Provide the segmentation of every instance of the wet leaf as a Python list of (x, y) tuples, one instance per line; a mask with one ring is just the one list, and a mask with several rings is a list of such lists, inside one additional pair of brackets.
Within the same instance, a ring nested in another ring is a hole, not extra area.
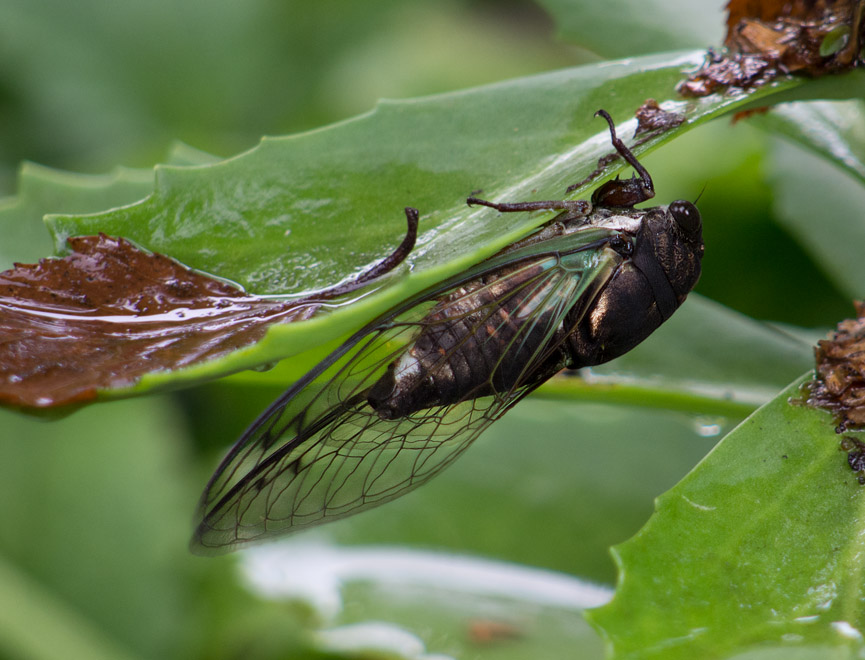
[(617, 591), (612, 603), (590, 613), (591, 619), (603, 629), (612, 658), (666, 659), (716, 657), (798, 657), (853, 657), (862, 650), (864, 624), (862, 600), (861, 540), (865, 531), (862, 507), (865, 491), (848, 467), (829, 413), (788, 402), (797, 395), (804, 378), (795, 382), (733, 431), (685, 478), (656, 501), (656, 512), (637, 536), (613, 550), (621, 571)]
[(226, 355), (262, 338), (267, 324), (308, 318), (318, 306), (306, 300), (288, 302), (249, 296), (236, 286), (190, 270), (162, 255), (145, 252), (123, 239), (115, 239), (104, 235), (69, 238), (72, 254), (61, 259), (44, 259), (35, 265), (20, 265), (0, 275), (0, 400), (15, 406), (45, 407), (79, 403), (95, 397), (98, 390), (128, 386), (146, 373), (177, 368)]
[[(110, 173), (102, 175), (88, 175), (69, 172), (29, 163), (21, 164), (18, 173), (18, 188), (15, 196), (0, 200), (0, 229), (3, 239), (0, 243), (0, 269), (8, 269), (16, 262), (34, 262), (52, 251), (52, 239), (43, 219), (48, 214), (61, 212), (68, 213), (95, 213), (106, 209), (133, 203), (144, 198), (153, 190), (154, 172), (152, 168), (144, 169), (117, 168)], [(167, 154), (164, 162), (175, 165), (198, 165), (214, 162), (216, 158), (178, 142)]]
[[(200, 168), (158, 167), (154, 195), (139, 203), (93, 216), (55, 217), (50, 220), (59, 242), (70, 236), (103, 233), (125, 237), (150, 250), (169, 255), (191, 267), (235, 281), (253, 293), (303, 294), (350, 278), (392, 247), (402, 231), (402, 208), (408, 203), (421, 210), (421, 231), (408, 276), (392, 278), (376, 293), (305, 323), (275, 325), (253, 349), (201, 364), (189, 370), (154, 373), (137, 386), (139, 391), (191, 382), (271, 363), (342, 337), (404, 298), (480, 261), (552, 217), (550, 213), (490, 218), (488, 213), (465, 207), (465, 195), (482, 187), (486, 196), (515, 199), (556, 198), (568, 185), (594, 170), (599, 156), (610, 152), (602, 128), (589, 118), (603, 104), (620, 119), (632, 116), (649, 94), (658, 99), (670, 98), (683, 69), (698, 63), (699, 54), (655, 56), (632, 61), (571, 69), (462, 92), (406, 102), (385, 103), (368, 116), (303, 135), (265, 140), (260, 147), (232, 160)], [(679, 132), (746, 102), (745, 97), (732, 96), (687, 104), (666, 100), (664, 110), (685, 115), (687, 122), (663, 132), (646, 134), (638, 153), (674, 137)], [(607, 177), (622, 166), (618, 163), (603, 169)], [(582, 198), (590, 191), (588, 184), (573, 194)], [(635, 129), (624, 123), (623, 132)]]

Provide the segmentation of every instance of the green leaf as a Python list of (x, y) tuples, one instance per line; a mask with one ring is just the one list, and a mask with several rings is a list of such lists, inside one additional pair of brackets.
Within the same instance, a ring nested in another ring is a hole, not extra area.
[(861, 298), (865, 292), (865, 262), (862, 258), (862, 247), (865, 243), (865, 220), (861, 211), (865, 204), (865, 179), (851, 177), (849, 168), (841, 169), (832, 162), (794, 143), (777, 141), (774, 146), (771, 163), (770, 178), (776, 191), (775, 204), (778, 217), (784, 225), (813, 257), (833, 282), (851, 298)]
[[(483, 209), (466, 209), (465, 196), (482, 185), (486, 196), (561, 196), (564, 188), (592, 172), (598, 158), (611, 150), (604, 125), (591, 115), (603, 105), (616, 117), (630, 117), (649, 94), (668, 98), (683, 69), (698, 62), (701, 54), (686, 53), (569, 69), (455, 93), (404, 102), (383, 102), (374, 112), (350, 121), (297, 136), (265, 139), (259, 147), (239, 157), (204, 168), (158, 167), (154, 196), (139, 204), (91, 217), (57, 217), (51, 221), (61, 250), (66, 236), (108, 231), (173, 257), (190, 266), (232, 279), (258, 294), (296, 293), (343, 279), (389, 251), (403, 232), (402, 208), (408, 204), (421, 209), (423, 233), (414, 257), (414, 278), (436, 281), (425, 272), (435, 267), (449, 274), (473, 264), (479, 254), (492, 254), (552, 215), (490, 217)], [(697, 104), (688, 114), (693, 126), (735, 103), (715, 100)], [(449, 254), (456, 253), (462, 263), (446, 270), (441, 265)], [(345, 246), (345, 233), (353, 229), (351, 248)], [(665, 134), (667, 141), (684, 128)]]
[(858, 100), (844, 101), (819, 101), (786, 103), (775, 107), (765, 115), (756, 115), (750, 119), (751, 123), (784, 136), (831, 161), (865, 183), (865, 102)]
[[(25, 162), (19, 170), (17, 195), (0, 200), (0, 230), (4, 238), (0, 245), (0, 270), (7, 270), (13, 262), (31, 263), (51, 253), (52, 241), (43, 221), (44, 215), (61, 211), (67, 213), (90, 213), (135, 202), (147, 196), (153, 189), (154, 173), (149, 169), (116, 168), (112, 173), (104, 175), (86, 175), (66, 172)], [(214, 161), (214, 157), (179, 143), (169, 152), (166, 162), (181, 165), (203, 164)]]
[(634, 538), (613, 550), (620, 567), (619, 585), (612, 603), (590, 613), (591, 620), (603, 630), (612, 658), (762, 657), (800, 649), (801, 655), (783, 657), (843, 657), (862, 650), (865, 625), (861, 600), (865, 584), (861, 571), (862, 506), (865, 491), (847, 465), (830, 414), (789, 402), (799, 394), (800, 379), (730, 433), (683, 481), (656, 500), (656, 513)]
[[(391, 250), (403, 233), (402, 207), (412, 204), (422, 211), (422, 233), (412, 258), (411, 273), (373, 295), (308, 322), (272, 327), (264, 341), (247, 350), (182, 371), (146, 376), (138, 390), (197, 381), (276, 361), (345, 335), (398, 301), (480, 261), (547, 220), (551, 213), (503, 216), (465, 207), (465, 195), (482, 187), (486, 196), (498, 199), (556, 198), (568, 184), (587, 176), (610, 147), (602, 126), (588, 118), (602, 105), (619, 118), (631, 116), (648, 95), (661, 99), (671, 96), (683, 69), (700, 61), (701, 53), (684, 53), (570, 69), (461, 92), (405, 102), (387, 102), (367, 116), (313, 132), (286, 138), (266, 139), (258, 148), (237, 158), (201, 168), (158, 167), (154, 194), (143, 202), (94, 216), (52, 218), (59, 247), (68, 235), (100, 233), (124, 236), (147, 248), (173, 257), (190, 266), (239, 282), (254, 293), (299, 293), (347, 279)], [(689, 117), (688, 129), (746, 101), (733, 96), (680, 105)], [(638, 153), (674, 137), (685, 125), (650, 140)], [(771, 95), (776, 88), (766, 87), (754, 95)], [(780, 84), (779, 89), (800, 84), (793, 81)]]

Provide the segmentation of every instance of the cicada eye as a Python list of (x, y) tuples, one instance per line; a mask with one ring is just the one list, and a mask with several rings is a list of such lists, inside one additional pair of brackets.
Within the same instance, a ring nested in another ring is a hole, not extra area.
[(683, 200), (678, 200), (671, 203), (668, 208), (673, 218), (679, 227), (684, 231), (690, 234), (695, 233), (701, 229), (701, 217), (699, 211), (693, 203)]

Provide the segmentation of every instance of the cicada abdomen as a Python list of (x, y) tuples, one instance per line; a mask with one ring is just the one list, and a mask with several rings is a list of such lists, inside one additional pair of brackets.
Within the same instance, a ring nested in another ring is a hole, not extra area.
[(419, 333), (399, 358), (392, 362), (386, 371), (370, 390), (367, 397), (372, 408), (384, 419), (396, 419), (418, 410), (511, 391), (518, 385), (544, 380), (566, 366), (562, 344), (564, 328), (560, 322), (562, 305), (571, 301), (571, 287), (562, 287), (556, 279), (544, 277), (546, 272), (557, 265), (558, 257), (552, 256), (505, 269), (459, 287), (442, 299), (421, 322)]

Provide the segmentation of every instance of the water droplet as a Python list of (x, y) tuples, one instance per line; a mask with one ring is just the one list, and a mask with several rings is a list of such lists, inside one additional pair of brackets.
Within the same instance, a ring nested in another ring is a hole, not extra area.
[(251, 370), (260, 372), (264, 372), (268, 371), (272, 369), (276, 366), (278, 362), (274, 361), (274, 362), (265, 363), (252, 367)]
[(831, 623), (831, 627), (840, 635), (848, 639), (861, 640), (863, 635), (856, 628), (846, 621), (836, 621)]
[(721, 434), (726, 420), (721, 417), (713, 417), (699, 416), (694, 419), (694, 429), (697, 434), (702, 437), (714, 437)]

